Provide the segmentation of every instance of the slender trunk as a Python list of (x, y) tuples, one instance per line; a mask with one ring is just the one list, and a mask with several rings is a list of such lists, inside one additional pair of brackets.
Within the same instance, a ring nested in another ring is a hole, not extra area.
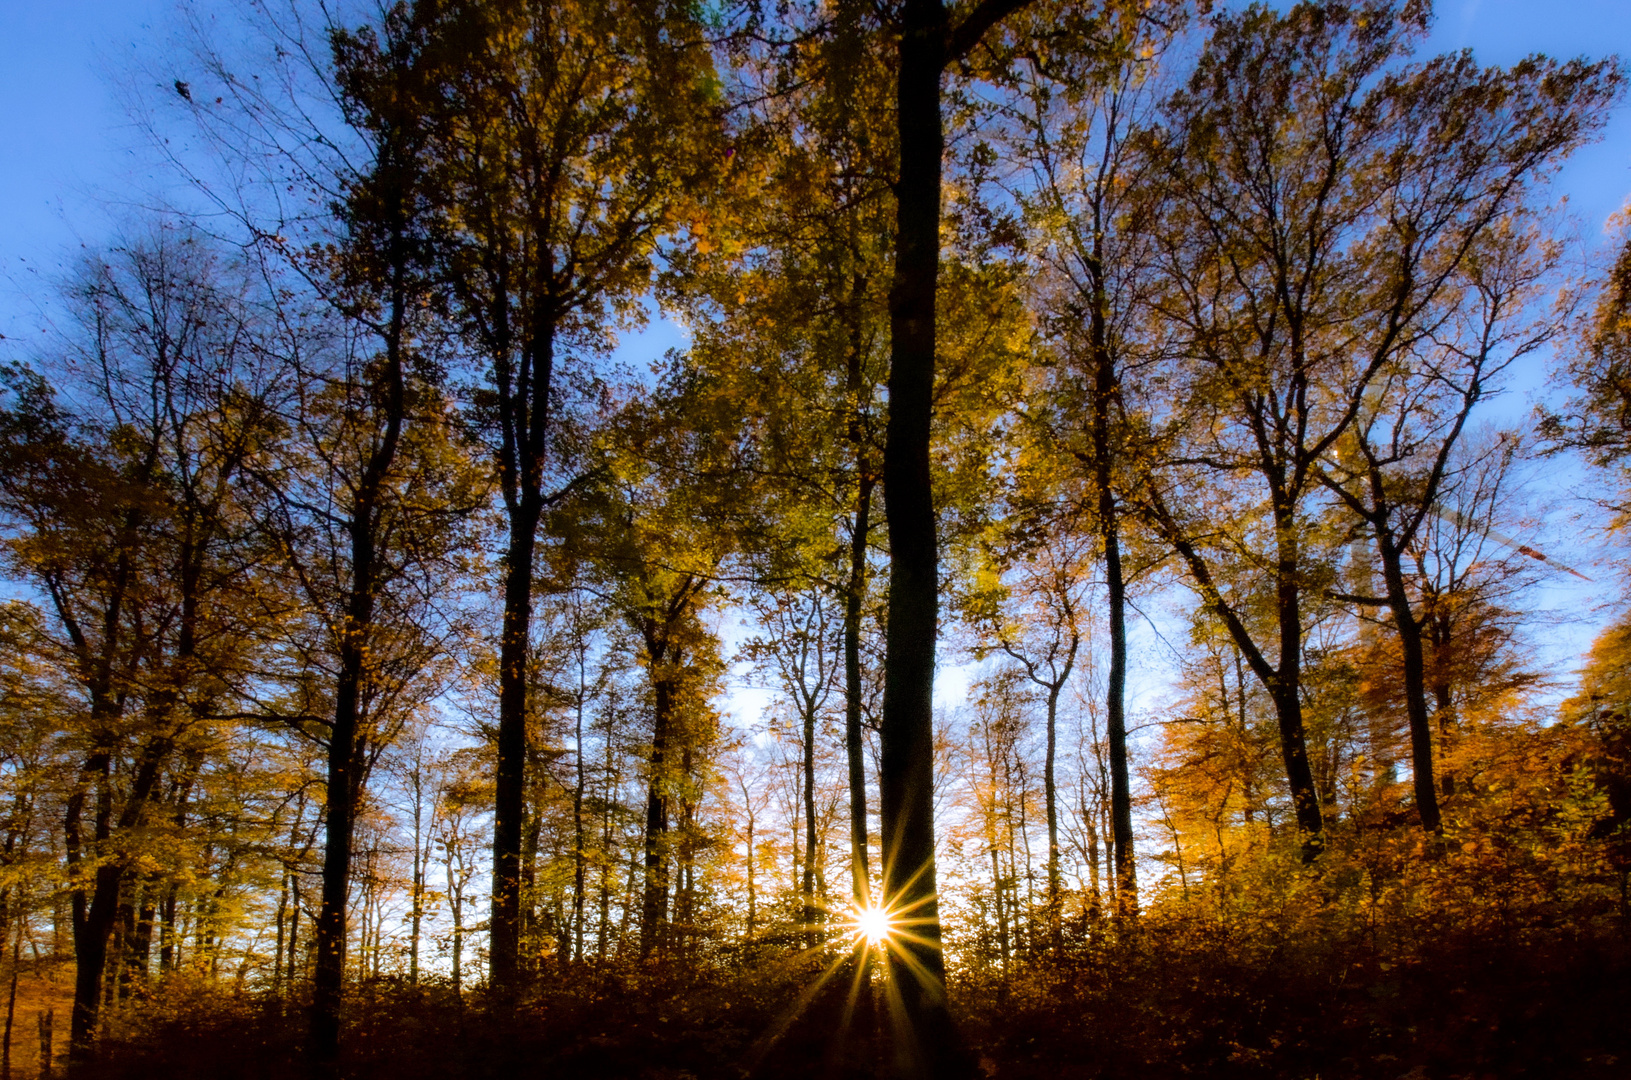
[(747, 793), (744, 787), (744, 805), (748, 806), (746, 870), (747, 874), (747, 918), (746, 939), (751, 942), (754, 935), (756, 916), (755, 839), (755, 818)]
[(572, 951), (574, 958), (581, 961), (583, 957), (586, 877), (586, 827), (584, 817), (584, 805), (587, 771), (584, 756), (584, 718), (587, 689), (585, 644), (580, 643), (578, 656), (579, 684), (576, 702), (574, 738), (576, 773), (573, 795), (574, 839), (574, 873), (572, 911), (574, 940)]
[(815, 798), (815, 752), (816, 712), (807, 700), (803, 718), (802, 775), (802, 799), (805, 822), (805, 852), (801, 885), (802, 921), (809, 943), (815, 944), (818, 915), (815, 900), (817, 829)]
[(291, 900), (291, 916), (289, 930), (286, 965), (291, 985), (297, 976), (297, 966), (300, 942), (300, 918), (302, 911), (302, 892), (298, 875), (292, 872), (290, 878)]
[(23, 920), (18, 918), (11, 959), (11, 972), (7, 1008), (4, 1026), (3, 1044), (0, 1048), (0, 1080), (11, 1080), (11, 1055), (20, 968), (20, 954), (24, 928)]
[[(179, 901), (179, 883), (172, 882), (165, 890), (164, 898), (160, 903), (160, 934), (159, 967), (161, 976), (175, 970), (179, 962), (176, 920)], [(189, 801), (196, 768), (188, 768), (186, 777), (175, 789), (176, 808), (172, 820), (178, 831), (186, 827)]]
[(1108, 895), (1108, 908), (1113, 911), (1119, 911), (1118, 891), (1114, 868), (1114, 854), (1116, 845), (1113, 838), (1114, 828), (1109, 801), (1101, 796), (1096, 811), (1099, 821), (1099, 831), (1103, 841), (1103, 872)]
[(1410, 604), (1402, 566), (1402, 555), (1386, 529), (1376, 529), (1377, 545), (1388, 601), (1401, 651), (1407, 717), (1411, 742), (1412, 780), (1418, 816), (1422, 830), (1437, 835), (1442, 828), (1433, 760), (1433, 732), (1427, 697), (1425, 657), (1422, 630)]
[(609, 733), (603, 740), (604, 758), (604, 785), (602, 790), (600, 831), (602, 858), (601, 862), (596, 951), (597, 964), (603, 963), (606, 959), (610, 936), (610, 911), (613, 842), (611, 809), (613, 805), (612, 793), (616, 779), (613, 743)]
[(1197, 588), (1214, 615), (1218, 617), (1274, 703), (1284, 766), (1302, 844), (1303, 863), (1313, 863), (1325, 848), (1321, 805), (1309, 758), (1302, 711), (1300, 678), (1302, 639), (1300, 608), (1300, 555), (1295, 511), (1281, 491), (1273, 496), (1277, 548), (1275, 609), (1278, 637), (1278, 667), (1271, 665), (1234, 608), (1223, 598), (1203, 557), (1178, 527), (1155, 481), (1146, 482), (1147, 506), (1163, 533), (1187, 564)]
[(423, 746), (421, 742), (413, 769), (409, 775), (413, 798), (412, 823), (412, 838), (413, 850), (411, 864), (409, 928), (409, 984), (416, 987), (419, 979), (419, 955), (425, 895), (425, 862), (426, 846), (424, 842), (425, 825), (423, 804), (425, 775), (423, 767)]
[(153, 930), (156, 919), (155, 883), (151, 879), (143, 887), (129, 946), (128, 967), (133, 983), (145, 988), (151, 975), (152, 942)]
[(999, 954), (1004, 982), (1010, 977), (1010, 953), (1008, 905), (1005, 899), (1005, 889), (994, 828), (988, 828), (988, 843), (991, 865), (997, 921)]
[(1111, 808), (1115, 868), (1117, 915), (1137, 914), (1137, 888), (1130, 791), (1130, 773), (1125, 715), (1126, 655), (1125, 609), (1126, 601), (1114, 497), (1101, 488), (1101, 514), (1109, 611), (1110, 659), (1106, 690), (1108, 750), (1111, 787)]
[(864, 909), (871, 904), (865, 751), (862, 729), (863, 684), (860, 651), (863, 617), (868, 584), (868, 545), (870, 537), (872, 492), (876, 481), (871, 472), (860, 399), (863, 387), (863, 342), (860, 305), (865, 283), (857, 273), (852, 279), (849, 316), (850, 341), (846, 390), (850, 399), (849, 438), (854, 451), (857, 484), (849, 554), (850, 564), (845, 600), (844, 635), (845, 693), (845, 736), (850, 804), (850, 846), (853, 900), (857, 908)]
[(1100, 873), (1099, 833), (1095, 821), (1095, 816), (1087, 804), (1085, 786), (1082, 792), (1081, 813), (1087, 837), (1087, 852), (1090, 886), (1088, 909), (1091, 916), (1095, 918), (1102, 912)]
[(175, 970), (179, 962), (176, 919), (179, 903), (179, 885), (173, 882), (166, 890), (165, 896), (160, 906), (160, 936), (159, 967), (162, 975)]
[[(676, 855), (677, 879), (675, 893), (676, 921), (680, 928), (679, 953), (682, 958), (688, 958), (688, 951), (693, 939), (694, 853), (694, 802), (683, 796), (680, 803), (679, 835)], [(680, 776), (689, 788), (694, 769), (692, 739), (686, 738), (682, 747)]]
[(1047, 881), (1047, 917), (1051, 942), (1056, 949), (1061, 945), (1062, 878), (1058, 823), (1056, 773), (1057, 727), (1057, 709), (1059, 693), (1063, 685), (1062, 680), (1059, 685), (1049, 688), (1046, 704), (1046, 743), (1044, 769), (1044, 794), (1048, 840)]
[(1025, 906), (1026, 917), (1021, 921), (1018, 906), (1017, 883), (1015, 888), (1016, 928), (1016, 938), (1023, 933), (1026, 937), (1021, 947), (1033, 949), (1036, 938), (1034, 931), (1034, 914), (1036, 910), (1034, 865), (1026, 814), (1026, 801), (1028, 794), (1028, 784), (1023, 770), (1021, 770), (1021, 789), (1017, 796), (1018, 816), (1017, 829), (1010, 829), (1010, 865), (1017, 876), (1017, 853), (1015, 849), (1016, 838), (1024, 856), (1024, 879), (1026, 883)]
[(462, 998), (462, 955), (464, 931), (462, 913), (462, 884), (455, 869), (454, 860), (451, 854), (446, 864), (449, 904), (453, 925), (451, 940), (451, 975), (456, 998)]
[(314, 1070), (323, 1077), (337, 1073), (347, 930), (347, 910), (355, 811), (364, 780), (362, 750), (363, 695), (366, 687), (376, 598), (379, 514), (388, 477), (395, 464), (407, 410), (402, 351), (407, 310), (402, 231), (400, 220), (392, 240), (394, 250), (390, 328), (385, 336), (386, 356), (376, 389), (383, 391), (383, 432), (357, 484), (348, 523), (351, 582), (340, 635), (334, 718), (326, 749), (326, 821), (320, 904), (316, 930), (317, 952), (308, 1047)]
[(1106, 711), (1111, 780), (1111, 803), (1118, 917), (1137, 913), (1136, 870), (1132, 833), (1130, 783), (1125, 716), (1125, 686), (1126, 680), (1125, 581), (1121, 559), (1118, 501), (1115, 494), (1114, 455), (1111, 421), (1119, 392), (1116, 365), (1107, 325), (1108, 294), (1102, 257), (1102, 233), (1096, 229), (1089, 269), (1093, 290), (1088, 342), (1093, 356), (1093, 386), (1091, 420), (1092, 455), (1098, 519), (1105, 563), (1110, 639), (1110, 659), (1106, 691)]
[(282, 993), (284, 975), (283, 960), (286, 936), (286, 925), (288, 914), (289, 890), (289, 875), (286, 870), (280, 876), (280, 893), (275, 918), (275, 940), (274, 963), (272, 978), (272, 993), (275, 999)]

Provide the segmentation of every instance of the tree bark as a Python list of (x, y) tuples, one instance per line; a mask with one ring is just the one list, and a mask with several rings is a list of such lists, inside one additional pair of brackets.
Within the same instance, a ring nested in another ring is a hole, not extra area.
[(940, 251), (943, 133), (941, 81), (946, 62), (971, 50), (988, 29), (1026, 0), (982, 0), (953, 31), (941, 0), (904, 0), (898, 9), (897, 127), (899, 144), (894, 275), (889, 296), (890, 336), (889, 413), (883, 462), (891, 559), (881, 735), (880, 808), (883, 849), (883, 896), (911, 924), (912, 938), (897, 937), (890, 950), (890, 976), (899, 994), (905, 1025), (895, 1046), (895, 1069), (909, 1076), (970, 1077), (974, 1070), (946, 1006), (937, 893), (933, 807), (933, 695), (938, 609), (938, 554), (930, 448), (936, 356), (936, 303)]
[[(555, 355), (555, 316), (546, 284), (556, 273), (553, 258), (546, 246), (543, 262), (536, 272), (539, 292), (525, 313), (527, 334), (518, 359), (509, 354), (510, 335), (500, 334), (493, 359), (501, 428), (498, 466), (510, 531), (505, 559), (504, 611), (501, 643), (499, 710), (496, 752), (493, 845), (493, 887), (489, 941), (489, 978), (499, 996), (512, 996), (520, 989), (522, 823), (524, 818), (527, 698), (527, 657), (529, 649), (536, 536), (544, 505), (543, 490)], [(492, 325), (506, 328), (512, 315), (506, 297), (501, 297)]]
[(1419, 821), (1424, 831), (1439, 835), (1442, 825), (1434, 767), (1432, 719), (1427, 701), (1425, 652), (1421, 625), (1412, 610), (1403, 573), (1401, 554), (1385, 530), (1377, 530), (1377, 546), (1395, 631), (1400, 643), (1408, 725), (1410, 734), (1413, 788)]
[(881, 735), (880, 804), (883, 851), (883, 896), (891, 909), (910, 924), (913, 938), (898, 938), (890, 949), (890, 977), (899, 995), (907, 1030), (896, 1033), (895, 1068), (907, 1076), (963, 1076), (971, 1073), (946, 1004), (937, 893), (933, 807), (933, 694), (938, 608), (938, 549), (931, 476), (930, 441), (936, 354), (936, 319), (943, 142), (940, 81), (946, 60), (947, 16), (939, 0), (907, 0), (902, 7), (897, 95), (899, 144), (895, 270), (889, 298), (891, 336), (890, 403), (884, 459), (891, 561)]
[(678, 649), (671, 658), (661, 644), (648, 640), (648, 656), (653, 667), (653, 689), (654, 707), (652, 748), (649, 762), (648, 795), (644, 847), (644, 884), (640, 928), (640, 950), (643, 957), (662, 947), (668, 907), (669, 812), (666, 775), (673, 731), (675, 703), (673, 680), (658, 673), (658, 667), (667, 659), (677, 666), (679, 661)]
[(850, 839), (853, 900), (856, 906), (863, 909), (871, 905), (865, 750), (862, 728), (862, 708), (863, 684), (860, 644), (867, 583), (867, 548), (873, 480), (867, 473), (864, 454), (858, 454), (859, 482), (850, 548), (850, 573), (846, 595), (844, 631), (845, 669), (845, 736), (850, 804)]
[(382, 433), (359, 480), (347, 524), (350, 543), (351, 581), (341, 627), (334, 716), (326, 753), (326, 817), (320, 905), (316, 928), (316, 958), (308, 1048), (316, 1072), (324, 1077), (337, 1073), (346, 945), (346, 915), (356, 803), (362, 787), (364, 764), (360, 739), (369, 650), (377, 592), (379, 515), (389, 473), (395, 464), (406, 414), (403, 356), (407, 316), (405, 222), (397, 205), (391, 237), (390, 319), (385, 334), (385, 356), (376, 387), (383, 397)]
[(815, 901), (817, 826), (815, 803), (815, 743), (817, 712), (806, 699), (803, 719), (802, 776), (802, 797), (805, 821), (806, 843), (801, 886), (802, 900), (802, 919), (810, 944), (815, 945), (816, 923), (819, 916)]

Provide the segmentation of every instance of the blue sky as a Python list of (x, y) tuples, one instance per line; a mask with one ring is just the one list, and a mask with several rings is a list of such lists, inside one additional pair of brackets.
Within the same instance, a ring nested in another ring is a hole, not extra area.
[[(178, 18), (177, 0), (0, 0), (0, 148), (0, 302), (0, 332), (14, 339), (32, 332), (27, 296), (38, 296), (82, 242), (94, 244), (109, 232), (109, 216), (102, 204), (134, 199), (163, 185), (160, 171), (152, 167), (133, 126), (121, 109), (112, 83), (140, 57), (153, 58)], [(1483, 63), (1510, 63), (1536, 50), (1560, 56), (1631, 53), (1631, 0), (1441, 0), (1430, 49), (1472, 48)], [(1586, 228), (1594, 234), (1631, 191), (1631, 110), (1621, 107), (1604, 141), (1583, 151), (1568, 168), (1561, 182)]]

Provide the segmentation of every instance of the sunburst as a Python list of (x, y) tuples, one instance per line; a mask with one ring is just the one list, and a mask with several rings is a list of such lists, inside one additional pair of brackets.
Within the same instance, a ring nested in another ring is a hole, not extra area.
[(895, 918), (888, 909), (876, 906), (866, 906), (852, 909), (848, 923), (854, 942), (859, 945), (863, 943), (872, 948), (879, 948), (885, 945), (895, 931)]

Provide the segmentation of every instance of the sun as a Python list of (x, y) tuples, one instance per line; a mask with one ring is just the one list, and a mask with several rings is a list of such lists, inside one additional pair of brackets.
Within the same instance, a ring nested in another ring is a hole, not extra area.
[(878, 946), (890, 936), (893, 930), (893, 924), (889, 911), (876, 907), (857, 908), (853, 915), (852, 923), (856, 937), (865, 940), (870, 946)]

